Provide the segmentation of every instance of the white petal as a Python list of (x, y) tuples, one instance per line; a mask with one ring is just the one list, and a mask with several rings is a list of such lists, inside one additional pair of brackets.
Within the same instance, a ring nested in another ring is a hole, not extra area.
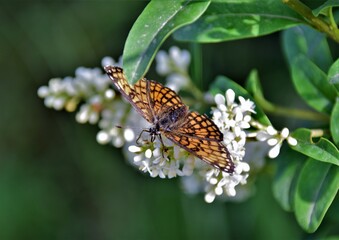
[(224, 106), (225, 102), (225, 97), (221, 94), (216, 94), (214, 98), (215, 101), (217, 105), (222, 105), (223, 104)]
[(111, 138), (107, 132), (105, 131), (102, 131), (98, 132), (98, 133), (96, 137), (98, 143), (103, 144), (107, 144), (111, 139)]
[(206, 194), (204, 198), (205, 202), (208, 203), (212, 203), (214, 201), (215, 197), (215, 193), (211, 192), (210, 192)]
[(141, 150), (141, 148), (137, 146), (133, 145), (132, 145), (128, 147), (128, 150), (133, 153), (140, 152)]
[(115, 60), (111, 57), (107, 56), (103, 58), (101, 62), (101, 64), (103, 67), (113, 65), (115, 65)]
[(210, 185), (211, 184), (214, 185), (218, 183), (218, 179), (213, 177), (209, 180)]
[(267, 143), (269, 146), (273, 146), (277, 144), (278, 143), (278, 139), (274, 138), (270, 138), (272, 139), (268, 139)]
[(273, 126), (268, 126), (266, 129), (266, 130), (268, 134), (273, 136), (277, 134), (278, 133), (276, 129), (275, 130)]
[(147, 149), (145, 152), (145, 157), (150, 159), (152, 156), (152, 150), (151, 149)]
[(225, 96), (226, 94), (227, 104), (228, 106), (232, 105), (234, 103), (235, 97), (235, 92), (231, 89), (229, 89), (227, 90)]
[(39, 88), (38, 91), (38, 96), (42, 98), (44, 98), (49, 95), (50, 91), (49, 93), (49, 88), (47, 86), (43, 86)]
[(287, 140), (288, 143), (292, 146), (296, 146), (298, 143), (296, 139), (292, 137), (288, 137)]
[(285, 140), (289, 135), (289, 129), (287, 128), (283, 128), (283, 130), (281, 131), (281, 135)]
[(127, 127), (124, 131), (124, 136), (125, 140), (129, 142), (134, 140), (135, 136), (135, 134), (132, 129), (128, 128)]
[(216, 195), (220, 195), (224, 192), (223, 191), (222, 187), (216, 187), (215, 189), (215, 193)]
[(281, 146), (281, 144), (278, 144), (272, 148), (268, 153), (268, 156), (271, 158), (275, 158), (279, 155)]
[(107, 89), (105, 92), (105, 98), (108, 99), (113, 99), (115, 95), (115, 91), (111, 89)]

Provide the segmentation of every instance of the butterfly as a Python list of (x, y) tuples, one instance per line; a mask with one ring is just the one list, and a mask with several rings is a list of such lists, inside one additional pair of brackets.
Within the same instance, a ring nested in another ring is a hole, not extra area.
[(194, 111), (190, 111), (188, 107), (184, 104), (179, 96), (172, 90), (157, 82), (143, 78), (137, 81), (133, 86), (128, 83), (123, 72), (123, 68), (112, 66), (106, 66), (104, 69), (124, 98), (133, 106), (135, 110), (149, 122), (153, 125), (145, 131), (149, 132), (151, 137), (151, 141), (154, 141), (157, 136), (161, 139), (161, 134), (182, 148), (211, 165), (223, 171), (230, 173), (234, 173), (234, 165), (229, 152), (223, 144), (223, 135), (214, 122), (206, 116)]

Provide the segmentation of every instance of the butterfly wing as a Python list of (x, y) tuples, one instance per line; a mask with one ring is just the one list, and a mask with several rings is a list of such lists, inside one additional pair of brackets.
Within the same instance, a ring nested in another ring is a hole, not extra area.
[[(210, 164), (224, 171), (231, 173), (234, 171), (234, 164), (226, 147), (222, 144), (223, 136), (218, 128), (207, 116), (198, 114), (197, 112), (188, 112), (184, 119), (178, 119), (178, 121), (171, 131), (162, 131), (163, 134), (172, 141), (189, 152)], [(144, 79), (140, 79), (133, 87), (129, 85), (125, 77), (121, 68), (109, 66), (104, 68), (111, 79), (112, 79), (115, 86), (121, 93), (143, 117), (150, 122), (154, 123), (155, 118), (163, 117), (167, 110), (174, 109), (187, 108), (183, 103), (180, 97), (172, 90), (156, 82)]]
[(105, 69), (106, 72), (113, 82), (115, 86), (120, 92), (127, 101), (129, 101), (136, 111), (140, 114), (148, 121), (152, 123), (153, 119), (152, 111), (151, 111), (148, 98), (149, 99), (147, 91), (147, 82), (145, 79), (141, 79), (133, 86), (129, 85), (124, 75), (122, 68), (111, 66), (106, 66)]
[(182, 101), (180, 97), (171, 89), (166, 87), (161, 84), (154, 81), (146, 81), (148, 82), (149, 94), (149, 98), (150, 106), (153, 111), (154, 115), (157, 116), (161, 115), (165, 110), (173, 107), (175, 108), (179, 108), (183, 106), (185, 106)]
[(195, 112), (190, 112), (186, 115), (185, 120), (186, 118), (185, 122), (183, 122), (182, 126), (178, 126), (178, 130), (177, 128), (176, 131), (177, 133), (183, 135), (194, 136), (208, 140), (221, 141), (223, 141), (223, 135), (220, 131), (219, 129), (214, 122), (205, 115), (200, 115), (199, 113)]
[(185, 118), (186, 120), (179, 126), (171, 131), (165, 131), (163, 134), (172, 141), (189, 152), (208, 163), (222, 170), (230, 173), (234, 172), (234, 164), (232, 160), (229, 152), (222, 142), (223, 138), (223, 135), (213, 121), (208, 118), (207, 116), (198, 114), (197, 112), (189, 112)]

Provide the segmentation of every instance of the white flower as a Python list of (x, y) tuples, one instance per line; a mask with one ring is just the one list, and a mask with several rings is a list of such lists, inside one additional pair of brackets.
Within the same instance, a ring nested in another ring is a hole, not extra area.
[(190, 61), (190, 53), (186, 50), (180, 50), (178, 47), (174, 46), (169, 49), (169, 54), (162, 50), (158, 51), (157, 55), (156, 56), (156, 71), (161, 75), (166, 75), (177, 71), (174, 70), (180, 69), (182, 71), (186, 72), (188, 68)]
[(167, 76), (166, 81), (166, 86), (170, 88), (175, 91), (178, 91), (184, 87), (188, 87), (190, 80), (188, 73), (188, 68), (190, 61), (190, 53), (186, 50), (181, 50), (175, 46), (169, 49), (168, 55), (165, 51), (161, 50), (157, 53), (156, 58), (156, 71), (161, 75)]
[(149, 142), (147, 139), (143, 139), (143, 144), (139, 146), (131, 145), (128, 147), (128, 151), (134, 154), (128, 154), (129, 157), (132, 157), (134, 163), (140, 170), (144, 172), (148, 172), (151, 177), (172, 178), (178, 176), (187, 176), (192, 175), (195, 161), (195, 157), (189, 154), (185, 151), (176, 145), (171, 142), (166, 138), (162, 136), (164, 147), (161, 143), (157, 137), (154, 142)]
[(120, 56), (118, 62), (117, 62), (111, 57), (107, 56), (103, 58), (101, 62), (101, 66), (104, 67), (109, 65), (111, 66), (115, 66), (122, 67), (122, 56)]
[(262, 141), (266, 141), (268, 145), (272, 147), (269, 151), (267, 156), (271, 158), (275, 158), (279, 155), (282, 144), (284, 140), (288, 140), (287, 141), (290, 145), (294, 146), (297, 144), (297, 140), (294, 138), (290, 136), (288, 128), (283, 128), (281, 132), (277, 131), (273, 126), (269, 126), (265, 127), (257, 122), (253, 124), (255, 125), (254, 126), (259, 128), (260, 130), (250, 136), (255, 136), (257, 140)]
[(250, 168), (248, 164), (244, 162), (238, 162), (236, 166), (235, 171), (233, 174), (226, 173), (221, 171), (217, 169), (212, 169), (208, 171), (205, 175), (206, 182), (208, 183), (205, 188), (206, 189), (205, 200), (208, 204), (209, 203), (213, 202), (216, 196), (220, 196), (222, 195), (230, 197), (236, 197), (236, 191), (235, 187), (240, 184), (243, 185), (247, 183), (248, 172)]

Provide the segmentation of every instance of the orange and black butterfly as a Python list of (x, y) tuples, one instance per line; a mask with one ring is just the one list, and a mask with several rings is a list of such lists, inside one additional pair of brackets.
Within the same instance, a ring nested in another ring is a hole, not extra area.
[(213, 121), (206, 116), (193, 111), (189, 111), (188, 107), (184, 105), (180, 97), (172, 90), (154, 81), (148, 80), (144, 78), (136, 82), (134, 86), (129, 85), (121, 68), (112, 66), (106, 66), (105, 70), (110, 78), (112, 79), (115, 86), (119, 90), (126, 100), (128, 100), (138, 113), (142, 115), (146, 120), (152, 124), (152, 127), (145, 131), (150, 133), (152, 142), (157, 136), (161, 139), (162, 134), (176, 144), (199, 158), (223, 171), (230, 173), (234, 173), (234, 165), (229, 152), (223, 144), (223, 135)]

